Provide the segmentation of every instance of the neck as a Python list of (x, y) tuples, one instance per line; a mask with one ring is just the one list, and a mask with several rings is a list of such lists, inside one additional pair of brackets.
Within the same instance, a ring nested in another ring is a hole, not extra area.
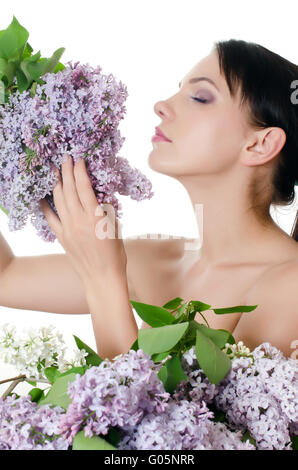
[(200, 265), (212, 266), (227, 265), (235, 263), (250, 263), (254, 260), (266, 260), (266, 253), (271, 259), (276, 240), (282, 236), (289, 237), (276, 224), (270, 216), (269, 209), (262, 221), (256, 215), (253, 209), (249, 207), (248, 188), (242, 181), (229, 181), (228, 176), (225, 180), (222, 175), (215, 181), (214, 176), (197, 178), (191, 177), (178, 177), (186, 189), (190, 198), (197, 219), (200, 245)]

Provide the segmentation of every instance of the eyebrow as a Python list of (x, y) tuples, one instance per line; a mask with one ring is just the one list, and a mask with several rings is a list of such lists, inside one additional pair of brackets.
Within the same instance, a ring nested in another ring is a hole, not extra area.
[[(190, 84), (195, 83), (199, 81), (207, 81), (213, 85), (219, 92), (219, 90), (214, 81), (207, 77), (193, 77), (187, 82)], [(178, 83), (179, 88), (181, 88), (182, 81)]]

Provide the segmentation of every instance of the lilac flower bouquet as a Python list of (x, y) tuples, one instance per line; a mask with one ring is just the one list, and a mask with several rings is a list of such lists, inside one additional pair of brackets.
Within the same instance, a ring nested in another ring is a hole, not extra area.
[[(202, 312), (212, 307), (199, 301), (184, 302), (180, 297), (171, 300), (162, 307), (130, 301), (137, 314), (152, 327), (139, 330), (138, 337), (127, 353), (118, 355), (112, 360), (104, 359), (74, 335), (78, 350), (82, 352), (79, 362), (62, 372), (57, 361), (42, 369), (50, 389), (46, 392), (36, 387), (31, 390), (27, 396), (18, 396), (13, 390), (13, 384), (0, 400), (0, 450), (18, 449), (101, 450), (290, 450), (297, 449), (298, 427), (298, 359), (287, 358), (277, 349), (268, 343), (261, 344), (251, 352), (241, 341), (237, 345), (232, 335), (226, 330), (210, 328)], [(253, 311), (257, 306), (236, 306), (222, 309), (213, 309), (215, 314)], [(2, 340), (2, 344), (9, 348), (11, 344), (7, 335)], [(199, 323), (193, 319), (198, 312), (205, 323)], [(30, 379), (25, 374), (26, 380), (36, 386)]]
[(23, 228), (29, 216), (40, 237), (46, 241), (53, 241), (57, 238), (49, 226), (38, 202), (45, 197), (57, 216), (52, 193), (58, 179), (54, 168), (61, 169), (64, 153), (71, 154), (75, 163), (79, 158), (84, 158), (87, 170), (94, 192), (99, 204), (112, 204), (116, 217), (121, 218), (121, 205), (115, 194), (128, 195), (135, 200), (150, 199), (153, 195), (151, 182), (137, 169), (133, 169), (126, 158), (116, 156), (125, 139), (119, 134), (118, 125), (126, 110), (124, 104), (128, 91), (121, 80), (118, 84), (112, 74), (107, 76), (102, 74), (100, 66), (93, 68), (89, 65), (69, 62), (64, 66), (59, 60), (65, 49), (60, 47), (50, 59), (40, 58), (40, 51), (32, 56), (32, 49), (27, 40), (29, 35), (14, 16), (12, 22), (0, 36), (0, 92), (1, 96), (0, 117), (0, 207), (8, 216), (8, 226), (11, 231)]

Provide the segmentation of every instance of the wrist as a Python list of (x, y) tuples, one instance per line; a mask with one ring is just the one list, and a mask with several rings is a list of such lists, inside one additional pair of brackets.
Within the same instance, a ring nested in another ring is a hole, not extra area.
[(126, 272), (125, 273), (117, 272), (110, 270), (110, 271), (102, 273), (99, 275), (94, 276), (83, 279), (83, 283), (85, 287), (85, 291), (87, 296), (95, 294), (100, 295), (105, 297), (109, 295), (115, 295), (116, 291), (121, 290), (121, 291), (126, 290), (128, 295), (128, 288)]

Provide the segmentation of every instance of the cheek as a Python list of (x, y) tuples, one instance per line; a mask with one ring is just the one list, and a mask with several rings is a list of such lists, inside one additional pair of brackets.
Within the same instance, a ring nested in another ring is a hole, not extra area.
[(221, 115), (218, 114), (209, 118), (205, 118), (200, 124), (198, 123), (189, 128), (184, 138), (180, 140), (179, 149), (179, 153), (183, 158), (184, 164), (195, 169), (206, 169), (208, 171), (224, 169), (236, 160), (239, 154), (240, 148), (239, 139), (242, 131), (239, 126), (239, 122), (235, 117), (225, 113)]

